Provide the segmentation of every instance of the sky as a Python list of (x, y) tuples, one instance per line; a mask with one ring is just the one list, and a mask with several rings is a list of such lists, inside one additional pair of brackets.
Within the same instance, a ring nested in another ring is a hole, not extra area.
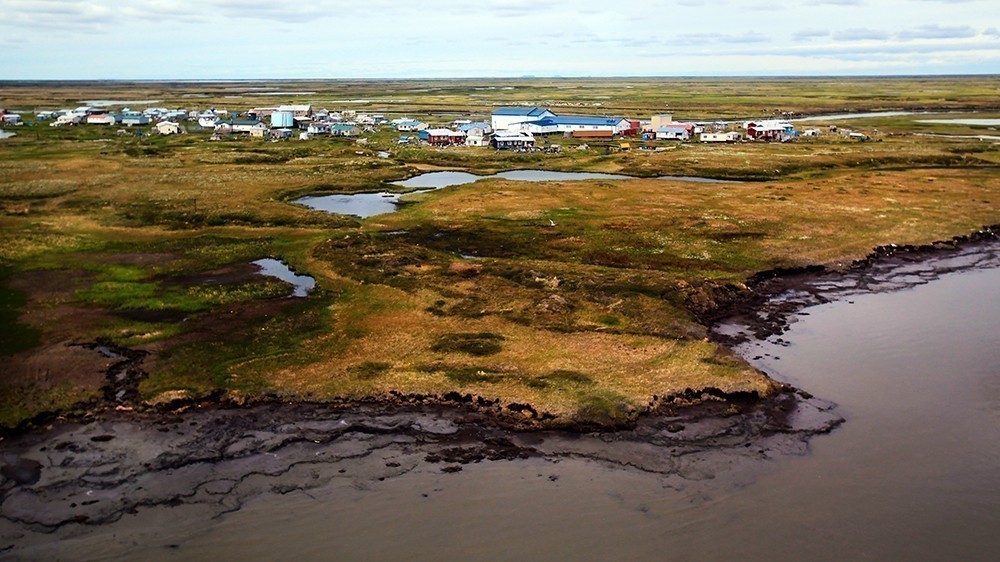
[(0, 0), (0, 80), (151, 79), (439, 78), (546, 76), (674, 76), (1000, 74), (1000, 0), (803, 0), (793, 3), (764, 0), (489, 0), (467, 1), (421, 0), (316, 0), (293, 2), (273, 0)]

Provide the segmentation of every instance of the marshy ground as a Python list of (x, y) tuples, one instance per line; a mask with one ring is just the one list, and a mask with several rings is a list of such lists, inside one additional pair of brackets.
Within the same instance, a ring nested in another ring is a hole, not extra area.
[[(843, 268), (885, 244), (929, 244), (1000, 223), (1000, 145), (997, 141), (921, 136), (916, 134), (996, 135), (986, 127), (919, 122), (911, 115), (836, 122), (877, 134), (876, 142), (856, 143), (832, 134), (788, 144), (659, 144), (668, 150), (619, 152), (598, 143), (580, 151), (567, 139), (560, 154), (510, 154), (483, 148), (397, 148), (393, 132), (371, 134), (367, 146), (338, 138), (270, 143), (251, 139), (208, 142), (208, 130), (168, 137), (116, 136), (116, 127), (19, 127), (18, 136), (0, 141), (0, 373), (0, 424), (9, 428), (51, 412), (65, 414), (206, 398), (330, 401), (468, 396), (514, 426), (623, 425), (670, 397), (710, 392), (772, 395), (780, 386), (708, 337), (707, 319), (718, 306), (748, 295), (747, 281), (762, 271), (818, 265)], [(612, 81), (517, 82), (514, 90), (485, 90), (495, 83), (439, 82), (431, 90), (421, 83), (309, 83), (310, 96), (230, 99), (240, 84), (148, 84), (4, 85), (0, 105), (16, 109), (73, 107), (88, 99), (159, 99), (164, 106), (244, 108), (293, 101), (339, 109), (333, 100), (373, 98), (356, 109), (419, 117), (438, 124), (466, 115), (486, 117), (495, 103), (537, 102), (566, 112), (647, 115), (670, 110), (679, 119), (897, 109), (995, 116), (999, 81), (984, 77), (943, 79), (740, 81), (636, 81), (627, 89)], [(406, 196), (399, 212), (362, 219), (311, 210), (289, 202), (302, 194), (402, 190), (385, 183), (442, 167), (485, 174), (514, 168), (622, 173), (637, 179), (533, 183), (494, 179)], [(272, 256), (317, 280), (306, 298), (293, 298), (290, 284), (258, 274), (251, 262)], [(109, 374), (126, 368), (141, 371), (123, 401), (108, 400), (123, 388)], [(750, 181), (700, 184), (653, 179), (662, 175), (714, 177)], [(101, 350), (141, 351), (135, 358)]]

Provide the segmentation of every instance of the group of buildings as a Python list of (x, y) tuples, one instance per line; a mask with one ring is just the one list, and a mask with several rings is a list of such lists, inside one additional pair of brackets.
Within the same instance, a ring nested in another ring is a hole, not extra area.
[[(104, 108), (87, 106), (57, 111), (37, 112), (36, 121), (47, 121), (54, 127), (84, 124), (117, 125), (127, 127), (150, 126), (155, 134), (175, 134), (185, 132), (187, 128), (181, 123), (196, 121), (199, 129), (212, 131), (214, 139), (243, 134), (263, 138), (290, 138), (294, 135), (303, 140), (316, 136), (356, 137), (388, 127), (400, 133), (399, 143), (421, 143), (436, 146), (492, 146), (497, 149), (531, 150), (535, 148), (536, 137), (554, 135), (583, 139), (606, 140), (634, 137), (644, 140), (664, 140), (714, 142), (738, 142), (744, 140), (782, 141), (795, 138), (798, 134), (791, 122), (783, 120), (760, 120), (741, 123), (675, 121), (670, 114), (653, 115), (649, 120), (637, 120), (619, 117), (560, 115), (543, 107), (500, 107), (493, 111), (489, 121), (456, 120), (444, 127), (433, 127), (425, 122), (407, 117), (389, 119), (383, 114), (319, 109), (307, 104), (290, 104), (271, 107), (254, 107), (241, 114), (211, 108), (202, 112), (150, 107), (140, 112), (126, 108), (116, 113)], [(0, 123), (14, 125), (22, 123), (20, 115), (0, 109)]]
[(744, 122), (739, 130), (733, 130), (735, 124), (726, 122), (675, 122), (670, 114), (653, 115), (650, 120), (632, 120), (621, 117), (561, 116), (545, 108), (506, 107), (497, 109), (492, 115), (492, 123), (494, 130), (510, 134), (533, 135), (560, 134), (577, 138), (609, 139), (633, 136), (640, 137), (644, 140), (669, 140), (688, 141), (696, 138), (702, 142), (736, 142), (746, 139), (753, 140), (782, 141), (794, 138), (798, 135), (792, 123), (785, 120), (765, 120)]

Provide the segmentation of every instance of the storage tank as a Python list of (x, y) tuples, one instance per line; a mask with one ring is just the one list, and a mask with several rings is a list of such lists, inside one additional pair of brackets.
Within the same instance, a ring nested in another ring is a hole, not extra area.
[(288, 128), (294, 126), (294, 116), (293, 112), (287, 111), (276, 111), (271, 114), (271, 128)]

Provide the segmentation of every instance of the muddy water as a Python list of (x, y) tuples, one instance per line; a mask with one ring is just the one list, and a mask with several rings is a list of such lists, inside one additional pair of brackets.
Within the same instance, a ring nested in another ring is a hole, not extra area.
[[(1, 507), (5, 518), (46, 518), (37, 501), (47, 494), (56, 511), (89, 501), (95, 521), (132, 493), (160, 498), (99, 526), (67, 524), (51, 530), (37, 524), (32, 530), (4, 521), (0, 533), (14, 558), (224, 559), (253, 558), (460, 560), (625, 559), (994, 560), (1000, 541), (1000, 285), (996, 244), (987, 259), (973, 253), (943, 257), (940, 266), (900, 263), (870, 279), (826, 288), (840, 299), (804, 309), (785, 333), (740, 345), (739, 351), (775, 376), (837, 403), (847, 423), (808, 442), (770, 437), (751, 424), (746, 441), (732, 421), (682, 422), (683, 429), (641, 428), (634, 433), (590, 435), (537, 434), (461, 437), (462, 430), (442, 415), (286, 420), (268, 410), (259, 414), (264, 425), (227, 431), (228, 441), (205, 446), (206, 462), (165, 461), (157, 446), (173, 451), (199, 430), (195, 425), (234, 426), (232, 413), (167, 421), (157, 430), (126, 423), (82, 427), (50, 439), (48, 450), (22, 453), (46, 466), (32, 492), (12, 495)], [(59, 483), (48, 466), (74, 466), (65, 457), (89, 455), (97, 468), (74, 476), (77, 487)], [(462, 464), (449, 457), (461, 441), (501, 443), (479, 461)], [(136, 456), (134, 472), (116, 476), (105, 462), (115, 454)], [(210, 463), (212, 448), (254, 451), (254, 455)], [(356, 428), (333, 442), (330, 435), (340, 423)], [(824, 422), (821, 409), (792, 414)], [(695, 446), (701, 435), (712, 435), (713, 447)], [(153, 473), (142, 472), (149, 462), (165, 465)]]

